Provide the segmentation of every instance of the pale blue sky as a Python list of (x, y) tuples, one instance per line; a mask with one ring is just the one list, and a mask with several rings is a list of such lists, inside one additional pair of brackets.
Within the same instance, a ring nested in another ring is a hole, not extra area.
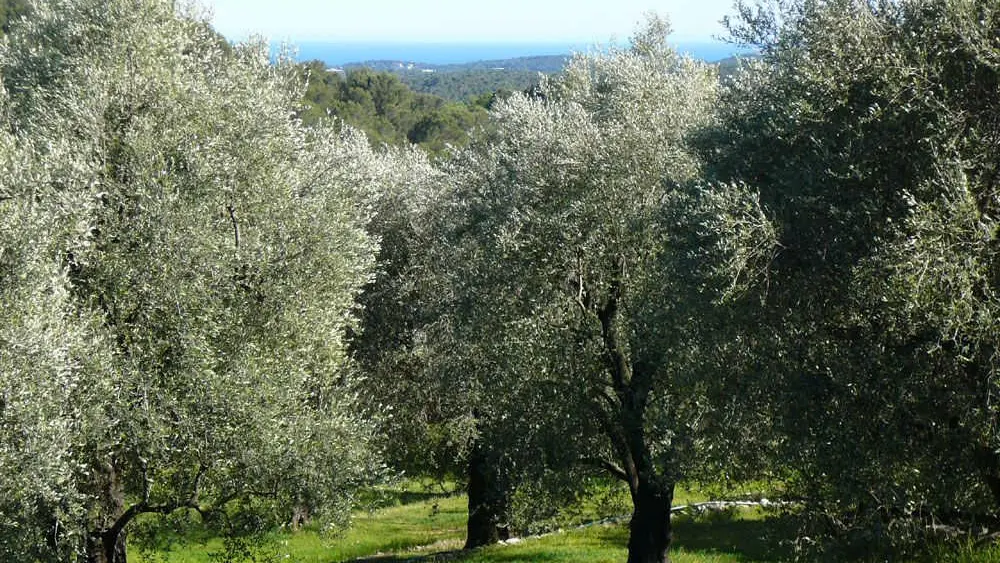
[(266, 0), (203, 0), (215, 14), (214, 19), (217, 29), (231, 39), (242, 39), (251, 34), (262, 34), (273, 40), (388, 41), (413, 42), (472, 42), (593, 43), (627, 38), (645, 12), (652, 11), (668, 15), (673, 23), (674, 39), (678, 41), (707, 41), (723, 32), (719, 22), (723, 15), (731, 12), (732, 0), (499, 0), (495, 2), (471, 0)]

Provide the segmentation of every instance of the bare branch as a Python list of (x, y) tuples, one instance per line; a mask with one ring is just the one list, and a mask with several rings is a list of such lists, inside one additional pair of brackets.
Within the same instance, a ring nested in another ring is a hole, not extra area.
[(589, 458), (584, 460), (585, 463), (598, 467), (607, 471), (614, 477), (626, 483), (630, 483), (631, 481), (625, 470), (618, 465), (602, 458)]

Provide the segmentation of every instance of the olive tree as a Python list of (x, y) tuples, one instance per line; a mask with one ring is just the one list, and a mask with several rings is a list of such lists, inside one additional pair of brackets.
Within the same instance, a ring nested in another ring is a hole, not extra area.
[[(692, 149), (689, 136), (712, 123), (718, 80), (713, 67), (677, 55), (666, 43), (667, 24), (654, 17), (633, 39), (630, 48), (573, 57), (564, 73), (529, 95), (516, 94), (492, 105), (490, 126), (452, 165), (454, 188), (443, 211), (449, 242), (437, 269), (445, 280), (437, 293), (452, 303), (450, 309), (429, 332), (431, 341), (444, 342), (437, 359), (455, 384), (470, 388), (482, 447), (507, 460), (514, 473), (530, 462), (559, 466), (567, 454), (573, 463), (599, 468), (627, 484), (634, 506), (629, 539), (629, 562), (666, 561), (671, 536), (670, 515), (674, 487), (694, 461), (704, 420), (713, 408), (704, 401), (705, 374), (698, 366), (713, 308), (722, 300), (740, 268), (756, 269), (769, 258), (771, 233), (752, 195), (737, 186), (704, 187), (700, 182), (700, 161)], [(478, 509), (470, 489), (470, 514)], [(739, 240), (760, 241), (759, 246), (741, 244)]]
[(760, 6), (743, 5), (731, 26), (737, 39), (759, 46), (762, 56), (734, 78), (722, 99), (721, 127), (707, 147), (713, 173), (722, 180), (742, 180), (755, 187), (777, 228), (782, 249), (769, 268), (768, 313), (754, 320), (763, 349), (769, 350), (767, 374), (774, 412), (785, 436), (779, 462), (789, 466), (789, 486), (827, 531), (854, 533), (867, 540), (896, 541), (894, 532), (928, 521), (962, 522), (996, 513), (1000, 479), (995, 405), (996, 353), (995, 338), (995, 232), (997, 165), (998, 8), (994, 2), (938, 2), (791, 2)]
[(87, 373), (107, 373), (106, 348), (95, 333), (96, 319), (73, 306), (64, 260), (64, 252), (85, 242), (85, 223), (81, 223), (93, 203), (84, 191), (89, 179), (85, 167), (65, 143), (54, 142), (41, 154), (9, 133), (6, 126), (0, 146), (0, 166), (3, 172), (0, 188), (0, 302), (0, 391), (0, 469), (5, 477), (0, 481), (0, 553), (7, 560), (71, 559), (75, 553), (62, 542), (73, 540), (73, 521), (87, 514), (86, 496), (64, 486), (84, 469), (72, 453), (84, 445), (89, 435), (103, 431), (102, 425), (92, 423), (100, 416), (88, 397), (110, 391), (105, 384)]
[(446, 182), (445, 173), (431, 166), (426, 153), (414, 147), (409, 149), (388, 149), (379, 156), (383, 162), (382, 171), (374, 184), (373, 216), (366, 229), (380, 242), (375, 274), (357, 298), (361, 308), (359, 328), (350, 333), (350, 353), (365, 377), (365, 401), (374, 412), (379, 412), (379, 436), (383, 443), (387, 464), (401, 474), (431, 475), (446, 479), (453, 473), (462, 456), (465, 439), (465, 399), (442, 385), (443, 381), (428, 364), (421, 350), (422, 331), (435, 319), (436, 311), (423, 291), (425, 255), (437, 244), (427, 226), (430, 210), (438, 203)]
[[(6, 40), (0, 58), (11, 144), (37, 156), (41, 173), (21, 176), (22, 187), (2, 203), (12, 209), (34, 210), (22, 227), (71, 233), (60, 238), (24, 234), (4, 239), (5, 257), (34, 266), (6, 270), (4, 360), (22, 366), (5, 373), (3, 435), (27, 437), (25, 452), (53, 450), (51, 466), (36, 463), (45, 491), (26, 488), (33, 475), (4, 471), (2, 489), (22, 492), (3, 498), (15, 509), (3, 514), (32, 514), (21, 526), (3, 526), (8, 558), (125, 561), (125, 531), (139, 514), (198, 514), (212, 524), (246, 511), (277, 520), (290, 517), (291, 508), (306, 501), (337, 518), (346, 516), (355, 489), (379, 474), (370, 443), (371, 426), (355, 408), (357, 388), (347, 368), (343, 332), (354, 323), (354, 298), (371, 275), (376, 244), (364, 231), (369, 215), (367, 186), (381, 166), (360, 134), (323, 127), (307, 130), (293, 118), (302, 88), (289, 64), (272, 65), (264, 42), (228, 48), (195, 9), (160, 0), (54, 0), (34, 3), (30, 16)], [(24, 363), (26, 331), (38, 332), (37, 345), (51, 348), (47, 363)], [(39, 374), (33, 391), (18, 374), (27, 368)], [(48, 417), (39, 423), (18, 414), (37, 407)], [(21, 229), (16, 213), (4, 223)], [(29, 289), (49, 287), (39, 298)]]

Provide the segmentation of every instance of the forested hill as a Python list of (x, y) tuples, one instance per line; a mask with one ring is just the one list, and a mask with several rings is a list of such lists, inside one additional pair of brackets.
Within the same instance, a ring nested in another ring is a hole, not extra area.
[(345, 65), (345, 69), (368, 68), (379, 71), (390, 72), (398, 76), (400, 81), (416, 92), (435, 95), (453, 101), (465, 101), (499, 91), (523, 91), (538, 83), (539, 73), (548, 74), (559, 72), (565, 65), (569, 55), (545, 55), (537, 56), (477, 61), (468, 63), (440, 65), (406, 61), (383, 60), (367, 61)]
[(320, 61), (312, 61), (301, 65), (303, 79), (308, 81), (308, 88), (304, 97), (305, 109), (301, 116), (306, 123), (314, 123), (329, 114), (365, 132), (372, 145), (388, 144), (393, 145), (418, 144), (432, 154), (441, 154), (448, 145), (461, 146), (467, 142), (469, 130), (486, 120), (486, 110), (493, 92), (476, 100), (462, 101), (450, 101), (438, 96), (414, 91), (396, 74), (364, 68), (349, 69), (345, 72), (332, 72)]
[(524, 91), (537, 84), (541, 73), (537, 71), (494, 68), (489, 69), (462, 70), (447, 72), (437, 72), (429, 73), (421, 71), (407, 70), (395, 72), (401, 81), (416, 92), (434, 95), (453, 101), (464, 101), (490, 95), (499, 91)]
[[(552, 74), (562, 71), (570, 55), (547, 55), (539, 56), (477, 61), (468, 63), (439, 65), (397, 60), (375, 60), (345, 65), (345, 69), (367, 68), (379, 71), (392, 73), (399, 77), (400, 81), (416, 92), (438, 96), (456, 102), (464, 102), (500, 91), (525, 91), (538, 83), (540, 74)], [(739, 57), (730, 57), (717, 62), (721, 76), (728, 77), (738, 69)]]
[(503, 59), (484, 60), (457, 64), (432, 64), (413, 61), (383, 60), (373, 60), (347, 64), (345, 68), (367, 67), (374, 70), (396, 72), (412, 71), (429, 73), (436, 72), (454, 72), (492, 70), (523, 71), (550, 73), (562, 70), (569, 56), (565, 55), (544, 55)]

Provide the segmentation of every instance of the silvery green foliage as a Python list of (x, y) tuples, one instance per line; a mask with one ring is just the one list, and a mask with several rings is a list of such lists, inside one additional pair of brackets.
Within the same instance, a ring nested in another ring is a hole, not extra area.
[(362, 305), (360, 334), (353, 335), (350, 344), (352, 356), (366, 377), (366, 401), (373, 410), (381, 413), (379, 434), (384, 442), (387, 462), (398, 471), (416, 474), (445, 475), (454, 468), (457, 455), (465, 441), (460, 430), (464, 402), (441, 383), (432, 370), (425, 369), (426, 361), (420, 350), (423, 327), (434, 320), (436, 314), (423, 297), (423, 281), (428, 278), (423, 257), (438, 241), (427, 231), (426, 218), (446, 185), (444, 173), (432, 167), (425, 152), (415, 148), (405, 149), (388, 149), (380, 156), (386, 164), (374, 187), (377, 193), (374, 216), (367, 229), (381, 241), (375, 278), (366, 286), (358, 301)]
[(70, 293), (63, 253), (87, 245), (87, 224), (83, 219), (92, 205), (86, 192), (90, 178), (85, 167), (64, 143), (52, 143), (42, 155), (5, 132), (0, 145), (0, 304), (0, 459), (0, 553), (5, 559), (72, 558), (71, 544), (80, 541), (80, 531), (73, 526), (87, 514), (86, 496), (67, 485), (87, 471), (85, 465), (75, 454), (91, 438), (104, 430), (90, 397), (110, 390), (99, 378), (88, 377), (88, 373), (107, 375), (108, 365), (101, 363), (105, 345), (95, 334), (95, 319), (76, 310)]
[(753, 321), (767, 333), (758, 340), (768, 388), (783, 390), (768, 401), (785, 433), (780, 461), (793, 468), (792, 491), (806, 499), (823, 535), (835, 532), (864, 540), (863, 551), (875, 544), (891, 545), (931, 520), (961, 524), (1000, 507), (1000, 436), (997, 432), (996, 262), (998, 77), (1000, 8), (995, 1), (776, 2), (774, 10), (743, 9), (743, 22), (733, 28), (739, 39), (762, 44), (763, 56), (734, 80), (720, 103), (722, 131), (715, 153), (723, 177), (752, 183), (777, 224), (782, 251), (772, 264), (769, 314)]
[[(376, 243), (364, 230), (371, 213), (369, 185), (387, 169), (358, 132), (324, 127), (308, 130), (292, 117), (301, 89), (290, 66), (271, 63), (265, 42), (228, 47), (194, 9), (156, 0), (55, 0), (36, 3), (32, 18), (9, 37), (0, 60), (13, 145), (37, 160), (38, 176), (76, 166), (52, 180), (20, 176), (25, 185), (5, 204), (33, 211), (10, 229), (40, 232), (11, 243), (36, 272), (11, 300), (35, 287), (50, 287), (48, 303), (26, 303), (24, 311), (47, 312), (54, 324), (10, 325), (18, 331), (50, 331), (67, 342), (54, 341), (48, 378), (79, 378), (87, 394), (62, 432), (46, 426), (51, 444), (39, 438), (39, 448), (64, 447), (64, 475), (50, 489), (54, 506), (83, 507), (54, 519), (42, 504), (22, 508), (39, 511), (24, 526), (51, 526), (31, 532), (52, 542), (21, 548), (83, 551), (87, 534), (104, 533), (132, 511), (170, 512), (178, 508), (216, 509), (252, 496), (262, 497), (273, 514), (284, 519), (298, 503), (344, 516), (356, 487), (378, 474), (369, 442), (370, 425), (357, 415), (355, 389), (345, 365), (344, 330), (354, 325), (354, 299), (372, 275)], [(1, 479), (27, 479), (23, 474), (5, 472)], [(14, 417), (5, 432), (22, 432)]]
[[(515, 473), (526, 466), (563, 467), (576, 462), (626, 464), (619, 408), (627, 386), (649, 399), (644, 440), (659, 475), (679, 476), (694, 442), (700, 418), (707, 410), (692, 365), (699, 360), (699, 311), (746, 284), (751, 269), (759, 270), (773, 248), (773, 234), (753, 196), (738, 186), (715, 188), (699, 187), (700, 161), (691, 147), (691, 136), (713, 122), (719, 80), (712, 67), (677, 54), (665, 43), (665, 23), (655, 18), (634, 37), (632, 47), (574, 56), (563, 75), (542, 84), (538, 92), (514, 95), (493, 105), (490, 128), (453, 162), (454, 187), (440, 223), (454, 225), (448, 247), (435, 270), (443, 280), (437, 293), (452, 301), (452, 310), (429, 330), (430, 342), (443, 342), (439, 372), (454, 374), (454, 386), (466, 388), (489, 444), (504, 453)], [(629, 364), (623, 381), (615, 381), (609, 346)], [(602, 329), (602, 314), (611, 319)]]

